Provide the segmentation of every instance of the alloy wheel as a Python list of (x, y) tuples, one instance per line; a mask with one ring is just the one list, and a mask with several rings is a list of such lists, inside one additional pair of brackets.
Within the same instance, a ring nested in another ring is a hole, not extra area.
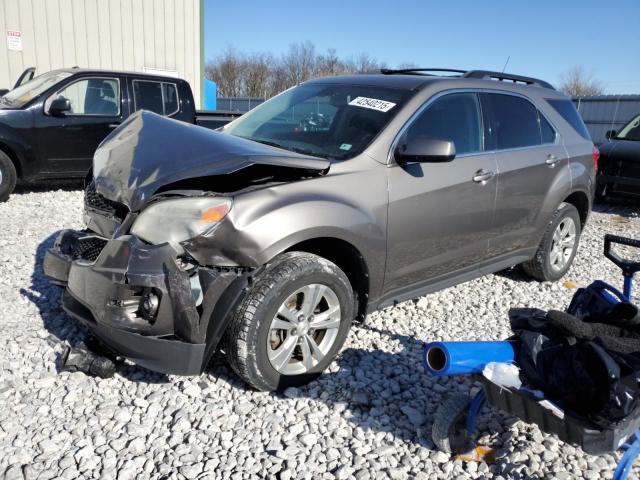
[(560, 221), (554, 232), (550, 253), (550, 265), (553, 270), (557, 272), (563, 270), (570, 260), (575, 248), (576, 232), (576, 226), (574, 220), (570, 217), (566, 217)]
[(335, 292), (326, 285), (318, 284), (311, 284), (298, 289), (286, 298), (279, 308), (271, 323), (267, 340), (267, 354), (272, 367), (281, 374), (290, 375), (304, 374), (320, 363), (332, 348), (336, 340), (341, 322), (341, 313), (339, 300)]

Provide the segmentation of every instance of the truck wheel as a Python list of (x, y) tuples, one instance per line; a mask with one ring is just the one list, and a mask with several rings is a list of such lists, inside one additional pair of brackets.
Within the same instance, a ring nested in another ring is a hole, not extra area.
[(17, 173), (11, 160), (4, 152), (0, 151), (0, 202), (4, 202), (8, 200), (9, 196), (13, 191), (15, 187), (17, 179)]
[(257, 275), (253, 285), (246, 295), (227, 329), (222, 345), (229, 363), (236, 373), (255, 389), (266, 391), (271, 391), (304, 384), (318, 377), (331, 362), (342, 347), (355, 314), (355, 304), (353, 291), (346, 275), (333, 263), (316, 255), (300, 252), (291, 252), (279, 256)]
[(556, 281), (563, 277), (570, 267), (577, 252), (581, 230), (581, 221), (578, 211), (572, 204), (562, 203), (557, 209), (546, 230), (534, 258), (522, 264), (524, 271), (533, 278), (540, 281)]

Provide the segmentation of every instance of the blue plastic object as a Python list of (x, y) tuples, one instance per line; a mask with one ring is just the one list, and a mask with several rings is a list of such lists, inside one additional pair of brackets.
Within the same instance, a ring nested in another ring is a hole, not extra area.
[(212, 111), (216, 110), (217, 104), (217, 86), (215, 82), (204, 78), (204, 109)]
[(469, 437), (473, 436), (476, 424), (477, 419), (480, 413), (486, 402), (486, 395), (484, 389), (481, 388), (471, 401), (467, 418), (466, 430)]
[(423, 353), (423, 365), (428, 372), (435, 376), (458, 375), (481, 373), (485, 365), (492, 362), (509, 363), (515, 362), (516, 356), (516, 348), (515, 343), (507, 341), (480, 341), (478, 342), (433, 342), (425, 345)]
[(631, 444), (626, 444), (622, 447), (626, 450), (619, 462), (613, 476), (613, 480), (625, 480), (631, 471), (635, 459), (640, 453), (640, 431), (635, 433), (635, 438)]
[(631, 301), (632, 290), (633, 286), (633, 274), (629, 274), (631, 275), (626, 275), (624, 276), (624, 280), (623, 293), (626, 298), (626, 301)]

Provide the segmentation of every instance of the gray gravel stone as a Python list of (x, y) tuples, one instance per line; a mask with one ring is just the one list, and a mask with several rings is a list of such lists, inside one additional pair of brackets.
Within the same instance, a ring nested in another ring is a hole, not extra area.
[[(463, 463), (434, 450), (430, 437), (431, 422), (438, 407), (451, 393), (468, 393), (472, 386), (467, 379), (435, 379), (425, 375), (419, 362), (423, 343), (435, 340), (490, 340), (507, 338), (511, 334), (507, 314), (510, 307), (564, 308), (575, 291), (562, 285), (524, 281), (516, 270), (491, 275), (368, 315), (366, 326), (354, 325), (341, 354), (324, 375), (308, 386), (286, 389), (283, 396), (248, 390), (217, 356), (201, 378), (162, 376), (128, 364), (119, 367), (116, 377), (101, 380), (80, 374), (56, 374), (56, 362), (64, 342), (75, 346), (84, 340), (87, 332), (65, 314), (59, 303), (60, 291), (42, 275), (42, 256), (53, 240), (52, 234), (62, 228), (82, 228), (82, 192), (36, 190), (12, 195), (8, 202), (0, 205), (0, 325), (0, 477), (11, 479), (36, 478), (217, 478), (344, 479), (393, 478), (610, 478), (618, 457), (611, 455), (593, 457), (536, 429), (491, 411), (491, 418), (480, 418), (481, 438), (499, 447), (502, 456), (497, 465)], [(601, 207), (591, 215), (574, 265), (565, 278), (583, 286), (598, 278), (620, 286), (619, 270), (601, 256), (603, 234), (612, 233), (640, 237), (640, 220), (636, 207)]]

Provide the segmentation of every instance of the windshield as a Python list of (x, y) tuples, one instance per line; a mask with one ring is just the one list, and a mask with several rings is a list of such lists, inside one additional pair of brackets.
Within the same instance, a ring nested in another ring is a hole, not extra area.
[(640, 114), (634, 118), (622, 128), (615, 138), (618, 139), (640, 141)]
[(0, 102), (12, 107), (21, 107), (35, 98), (55, 84), (72, 75), (72, 73), (66, 72), (49, 72), (36, 77), (30, 81), (10, 91), (0, 98)]
[(300, 153), (327, 158), (346, 159), (356, 155), (366, 148), (369, 144), (388, 123), (413, 92), (409, 91), (369, 86), (334, 84), (310, 84), (292, 88), (262, 104), (228, 125), (222, 130), (226, 133)]

